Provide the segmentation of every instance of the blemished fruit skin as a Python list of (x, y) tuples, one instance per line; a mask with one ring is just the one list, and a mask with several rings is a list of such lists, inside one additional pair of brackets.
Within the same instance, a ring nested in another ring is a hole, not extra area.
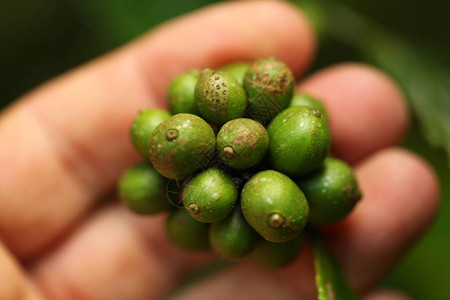
[(308, 173), (319, 167), (328, 154), (330, 148), (331, 140), (329, 129), (326, 121), (323, 117), (319, 110), (304, 106), (288, 108), (277, 115), (268, 127), (268, 131), (270, 143), (269, 148), (269, 152), (272, 163), (275, 169), (289, 176), (300, 176)]
[(218, 70), (220, 70), (229, 74), (235, 78), (239, 84), (243, 85), (244, 77), (250, 66), (250, 62), (235, 62), (230, 64), (223, 66)]
[(155, 128), (150, 139), (149, 156), (153, 165), (158, 172), (169, 179), (184, 179), (196, 171), (207, 166), (215, 149), (215, 136), (211, 126), (199, 117), (191, 114), (177, 114), (172, 117)]
[(294, 260), (298, 255), (300, 251), (302, 243), (300, 236), (292, 240), (284, 243), (272, 243), (268, 241), (262, 240), (256, 247), (253, 253), (252, 252), (252, 257), (259, 263), (271, 269), (278, 269), (286, 266)]
[(202, 117), (206, 120), (220, 126), (230, 120), (244, 116), (247, 100), (245, 92), (243, 88), (233, 76), (221, 71), (213, 71), (208, 69), (201, 72), (199, 79), (195, 88), (195, 97), (198, 109)]
[(279, 172), (270, 170), (260, 172), (255, 175), (245, 184), (241, 194), (241, 205), (244, 216), (248, 222), (262, 237), (271, 242), (285, 242), (296, 238), (302, 231), (308, 220), (309, 210), (308, 204), (304, 195), (298, 186), (287, 176)]
[(316, 98), (312, 96), (305, 93), (299, 92), (294, 92), (294, 94), (290, 103), (289, 107), (308, 106), (319, 110), (325, 120), (328, 120), (328, 115), (326, 110), (322, 102)]
[(252, 252), (260, 238), (257, 232), (248, 224), (243, 215), (239, 205), (237, 205), (231, 214), (225, 219), (220, 222), (211, 224), (209, 235), (211, 248), (222, 257), (229, 260), (237, 260), (242, 259)]
[(350, 166), (344, 162), (340, 160), (328, 157), (324, 162), (323, 166), (310, 174), (296, 179), (296, 182), (304, 193), (308, 201), (310, 209), (310, 215), (309, 222), (315, 225), (322, 225), (334, 223), (340, 221), (350, 213), (356, 204), (361, 198), (361, 193), (359, 189), (357, 181)]
[(209, 224), (199, 222), (191, 217), (183, 207), (172, 212), (168, 217), (166, 223), (166, 233), (171, 243), (175, 246), (186, 251), (201, 251), (210, 249), (209, 242)]
[(173, 78), (169, 86), (168, 91), (167, 97), (169, 109), (172, 114), (187, 113), (199, 115), (194, 95), (195, 87), (199, 77), (201, 71), (193, 69), (188, 72), (183, 73)]
[(150, 164), (146, 163), (135, 166), (126, 171), (122, 176), (119, 182), (119, 196), (123, 204), (136, 213), (146, 215), (156, 214), (169, 209), (171, 205), (167, 200), (164, 194), (164, 189), (166, 181)]
[(217, 136), (216, 146), (220, 159), (229, 166), (236, 169), (246, 169), (255, 166), (262, 160), (268, 149), (269, 143), (269, 138), (266, 129), (258, 122), (250, 119), (242, 118), (237, 118), (239, 119), (232, 120), (223, 125)]
[(132, 143), (134, 147), (144, 158), (148, 158), (149, 146), (149, 139), (154, 129), (161, 123), (169, 119), (171, 116), (167, 111), (160, 109), (153, 108), (149, 109), (144, 109), (140, 111), (133, 121), (130, 130), (130, 136)]
[(238, 197), (238, 191), (231, 177), (223, 171), (219, 169), (212, 168), (202, 172), (189, 180), (184, 189), (182, 198), (184, 206), (191, 216), (198, 221), (208, 223), (219, 222), (228, 216), (233, 209), (234, 206)]
[(248, 97), (248, 106), (246, 112), (246, 116), (264, 124), (269, 123), (277, 114), (288, 106), (292, 98), (295, 81), (293, 74), (287, 66), (282, 62), (274, 58), (267, 58), (256, 61), (252, 64), (245, 76), (243, 85)]

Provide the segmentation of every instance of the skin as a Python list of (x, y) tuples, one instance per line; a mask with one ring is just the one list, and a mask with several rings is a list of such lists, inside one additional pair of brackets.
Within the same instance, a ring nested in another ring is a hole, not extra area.
[[(315, 46), (311, 28), (304, 17), (288, 4), (277, 1), (225, 2), (186, 16), (166, 24), (134, 43), (48, 83), (20, 99), (0, 114), (0, 135), (2, 170), (0, 174), (0, 230), (2, 237), (0, 248), (1, 299), (80, 299), (87, 300), (110, 299), (161, 299), (183, 276), (205, 264), (212, 257), (205, 254), (189, 255), (171, 246), (164, 234), (165, 215), (140, 219), (128, 213), (119, 205), (111, 203), (100, 205), (99, 200), (112, 189), (122, 173), (140, 159), (129, 144), (128, 131), (133, 118), (142, 107), (164, 107), (167, 85), (174, 75), (194, 67), (217, 67), (226, 62), (243, 59), (252, 60), (269, 56), (280, 57), (299, 77), (311, 62)], [(389, 77), (373, 68), (359, 64), (340, 64), (317, 72), (303, 81), (298, 88), (323, 99), (328, 110), (334, 153), (354, 166), (364, 197), (350, 216), (342, 223), (323, 228), (322, 232), (352, 285), (369, 300), (398, 300), (407, 298), (394, 292), (374, 292), (370, 289), (389, 271), (434, 220), (439, 202), (439, 187), (432, 168), (415, 154), (391, 146), (403, 136), (408, 122), (408, 111), (399, 88)], [(183, 291), (176, 299), (237, 299), (261, 299), (261, 294), (270, 299), (314, 299), (311, 252), (306, 244), (299, 258), (288, 268), (275, 272), (265, 270), (251, 262), (242, 263)], [(177, 47), (181, 37), (196, 48)], [(235, 289), (246, 278), (245, 289)], [(368, 244), (367, 236), (379, 237)], [(228, 33), (217, 38), (216, 32)]]

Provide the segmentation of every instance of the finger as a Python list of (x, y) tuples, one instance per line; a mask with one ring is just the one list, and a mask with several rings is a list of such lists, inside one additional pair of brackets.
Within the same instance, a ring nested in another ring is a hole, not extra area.
[(323, 101), (329, 113), (330, 128), (332, 137), (332, 150), (335, 155), (351, 163), (355, 163), (370, 154), (384, 147), (395, 144), (404, 134), (408, 124), (408, 110), (402, 94), (396, 84), (388, 76), (373, 68), (365, 65), (355, 63), (336, 65), (319, 72), (300, 84), (299, 89), (316, 96)]
[(230, 299), (239, 300), (275, 299), (292, 300), (296, 299), (309, 300), (317, 299), (317, 295), (315, 286), (311, 247), (305, 244), (298, 258), (290, 265), (280, 270), (274, 270), (265, 268), (250, 260), (237, 265), (215, 276), (210, 277), (196, 284), (179, 291), (173, 300), (188, 300), (205, 299), (226, 300)]
[(25, 275), (18, 264), (13, 257), (4, 246), (0, 243), (0, 299), (15, 300), (43, 300), (29, 279)]
[(39, 287), (48, 300), (57, 300), (61, 299), (72, 300), (100, 300), (104, 299), (115, 300), (129, 299), (138, 300), (160, 299), (175, 283), (182, 276), (191, 269), (200, 267), (214, 256), (207, 252), (193, 253), (186, 253), (171, 246), (165, 237), (164, 224), (165, 216), (161, 215), (153, 217), (137, 217), (118, 207), (104, 209), (81, 227), (64, 245), (31, 267), (31, 272)]
[[(390, 270), (407, 249), (428, 227), (436, 214), (438, 203), (438, 188), (436, 177), (427, 164), (416, 156), (404, 150), (390, 149), (377, 153), (357, 167), (357, 174), (364, 197), (353, 212), (341, 223), (323, 229), (324, 237), (343, 269), (345, 274), (353, 288), (360, 292), (366, 291)], [(263, 286), (274, 290), (263, 292), (272, 295), (279, 293), (291, 295), (285, 299), (316, 299), (311, 249), (307, 246), (294, 264), (283, 270), (277, 271), (265, 271), (261, 268), (250, 263), (237, 266), (220, 275), (194, 287), (181, 295), (179, 299), (201, 299), (213, 294), (213, 290), (220, 289), (222, 299), (241, 299), (239, 295), (240, 289), (235, 288), (236, 282), (251, 283), (256, 287), (248, 290), (245, 299), (259, 299), (257, 287)]]
[(126, 167), (139, 159), (132, 149), (128, 137), (129, 126), (137, 111), (145, 106), (162, 106), (163, 92), (172, 76), (180, 71), (195, 67), (213, 67), (225, 62), (237, 59), (255, 59), (259, 57), (272, 55), (284, 60), (298, 73), (306, 67), (312, 55), (313, 45), (312, 33), (304, 18), (289, 4), (276, 1), (258, 2), (229, 2), (210, 7), (163, 26), (148, 36), (127, 47), (51, 82), (27, 96), (5, 112), (0, 122), (0, 134), (2, 170), (0, 174), (0, 233), (8, 247), (21, 258), (29, 258), (46, 247), (74, 225), (95, 201), (112, 187)]
[(363, 299), (367, 300), (409, 300), (410, 298), (400, 293), (392, 291), (386, 290), (382, 290), (384, 291), (379, 291), (372, 293), (368, 295)]
[(423, 234), (433, 221), (439, 206), (439, 188), (436, 176), (430, 167), (422, 159), (408, 151), (394, 148), (382, 151), (371, 157), (357, 167), (357, 175), (363, 194), (363, 199), (350, 216), (340, 223), (323, 230), (330, 245), (343, 265), (346, 272), (352, 283), (360, 290), (365, 290), (369, 288), (386, 274), (404, 254), (407, 249)]

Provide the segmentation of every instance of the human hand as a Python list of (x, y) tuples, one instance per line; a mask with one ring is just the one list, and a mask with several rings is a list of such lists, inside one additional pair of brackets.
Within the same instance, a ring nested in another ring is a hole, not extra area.
[[(172, 247), (164, 237), (164, 216), (137, 217), (123, 209), (120, 204), (100, 201), (109, 195), (122, 172), (140, 159), (131, 147), (128, 136), (129, 125), (140, 108), (152, 106), (164, 108), (166, 87), (174, 75), (192, 68), (216, 67), (236, 60), (254, 60), (261, 57), (274, 56), (286, 62), (297, 76), (301, 75), (312, 61), (315, 45), (311, 29), (304, 17), (288, 4), (278, 1), (222, 3), (178, 19), (162, 26), (132, 44), (48, 83), (25, 96), (0, 115), (0, 237), (0, 300), (44, 299), (49, 300), (160, 299), (186, 274), (214, 259), (212, 254), (187, 254)], [(370, 299), (405, 299), (399, 295), (386, 293), (368, 294), (375, 283), (382, 278), (433, 220), (438, 206), (439, 191), (435, 176), (426, 163), (412, 153), (391, 146), (404, 135), (408, 121), (408, 111), (399, 88), (384, 74), (368, 66), (347, 63), (326, 68), (301, 81), (298, 88), (323, 100), (329, 112), (334, 154), (354, 165), (364, 197), (349, 217), (339, 224), (323, 228), (322, 232), (353, 287)], [(315, 294), (311, 251), (307, 244), (297, 261), (283, 270), (268, 271), (248, 260), (181, 292), (176, 299), (313, 299)]]

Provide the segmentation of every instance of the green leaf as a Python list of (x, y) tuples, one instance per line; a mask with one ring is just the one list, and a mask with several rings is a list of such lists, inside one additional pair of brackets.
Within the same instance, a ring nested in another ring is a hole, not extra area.
[(358, 300), (360, 299), (350, 288), (345, 279), (339, 266), (320, 240), (316, 237), (313, 242), (314, 246), (314, 263), (316, 275), (316, 283), (318, 291), (318, 300)]

